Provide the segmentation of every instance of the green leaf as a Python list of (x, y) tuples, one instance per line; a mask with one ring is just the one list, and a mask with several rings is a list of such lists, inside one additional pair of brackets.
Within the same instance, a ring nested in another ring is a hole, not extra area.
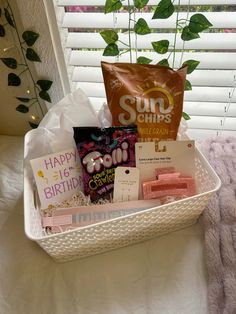
[(0, 26), (0, 37), (4, 37), (5, 35), (5, 29), (3, 25), (1, 23)]
[(12, 69), (16, 69), (17, 67), (17, 63), (16, 59), (12, 58), (1, 58), (2, 62), (8, 67)]
[(30, 128), (36, 129), (38, 126), (38, 124), (36, 124), (30, 121), (28, 121), (30, 126), (32, 127)]
[(182, 117), (187, 121), (191, 119), (191, 118), (187, 113), (183, 112), (182, 113)]
[(136, 34), (141, 35), (145, 35), (151, 33), (151, 31), (146, 21), (142, 18), (139, 18), (134, 27), (134, 30)]
[(168, 59), (163, 59), (157, 63), (159, 65), (169, 67), (169, 64)]
[(48, 93), (46, 92), (48, 91), (43, 90), (39, 92), (39, 97), (42, 99), (48, 101), (46, 102), (51, 102), (51, 99)]
[(192, 86), (190, 82), (191, 81), (186, 80), (185, 83), (185, 89), (183, 90), (187, 91), (192, 90)]
[(168, 50), (169, 45), (169, 41), (167, 40), (159, 40), (161, 41), (152, 42), (153, 49), (158, 53), (161, 54), (165, 54)]
[(104, 56), (115, 56), (119, 55), (119, 50), (117, 44), (111, 43), (112, 44), (108, 44), (104, 50), (103, 55)]
[(170, 17), (174, 12), (174, 6), (171, 0), (161, 0), (158, 5), (156, 9), (152, 18), (153, 19), (165, 19)]
[(184, 41), (189, 41), (200, 37), (198, 33), (195, 33), (191, 32), (188, 26), (185, 26), (183, 29), (181, 36), (181, 39)]
[(30, 101), (30, 98), (26, 98), (16, 97), (17, 100), (18, 98), (18, 100), (23, 102), (26, 103)]
[(29, 108), (26, 106), (22, 104), (20, 104), (20, 105), (16, 107), (16, 110), (22, 113), (26, 113), (29, 112)]
[(148, 0), (134, 0), (134, 5), (137, 9), (141, 9), (150, 1)]
[(203, 14), (193, 14), (195, 15), (191, 16), (189, 26), (190, 31), (194, 33), (198, 33), (203, 31), (207, 29), (212, 26), (213, 26)]
[(115, 31), (111, 30), (107, 30), (105, 31), (101, 31), (100, 34), (104, 40), (107, 44), (115, 43), (118, 39), (118, 35)]
[(21, 84), (21, 80), (19, 76), (14, 73), (9, 73), (8, 76), (8, 86), (19, 86)]
[(22, 35), (22, 37), (28, 46), (32, 46), (35, 43), (39, 36), (39, 34), (32, 31), (25, 31)]
[(50, 88), (53, 82), (49, 80), (38, 80), (37, 83), (43, 91), (48, 91)]
[(31, 48), (27, 48), (26, 53), (26, 58), (31, 61), (37, 62), (41, 62), (41, 60), (37, 53)]
[(15, 25), (13, 20), (8, 10), (9, 9), (4, 8), (5, 16), (5, 17), (7, 21), (11, 26), (15, 28)]
[(122, 6), (122, 4), (120, 0), (106, 0), (105, 7), (105, 13), (108, 13), (113, 12), (119, 10)]
[(183, 65), (183, 66), (186, 65), (188, 66), (187, 70), (187, 74), (189, 74), (193, 72), (200, 63), (199, 61), (193, 60), (188, 60), (184, 62)]
[(148, 64), (152, 62), (152, 60), (148, 58), (141, 56), (137, 58), (137, 63), (140, 64)]

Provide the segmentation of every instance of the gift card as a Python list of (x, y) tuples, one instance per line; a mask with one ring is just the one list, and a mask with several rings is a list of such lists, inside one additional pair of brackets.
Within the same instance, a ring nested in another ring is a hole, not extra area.
[(49, 155), (44, 156), (30, 161), (32, 167), (35, 180), (41, 204), (41, 208), (46, 208), (50, 205), (56, 204), (71, 198), (75, 194), (79, 191), (84, 189), (83, 188), (82, 171), (79, 158), (77, 152), (75, 148), (71, 149)]

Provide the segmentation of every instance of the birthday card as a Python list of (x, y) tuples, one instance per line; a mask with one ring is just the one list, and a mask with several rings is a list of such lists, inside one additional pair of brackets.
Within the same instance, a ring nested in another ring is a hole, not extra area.
[(68, 150), (44, 156), (30, 161), (32, 167), (37, 188), (41, 204), (41, 208), (46, 208), (50, 205), (61, 202), (70, 198), (79, 191), (83, 189), (83, 183), (81, 166), (79, 158), (76, 149), (73, 148)]

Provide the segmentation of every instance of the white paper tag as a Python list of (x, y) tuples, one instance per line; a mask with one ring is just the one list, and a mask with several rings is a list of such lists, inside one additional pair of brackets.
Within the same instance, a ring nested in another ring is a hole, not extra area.
[(52, 204), (59, 203), (70, 198), (74, 194), (81, 190), (82, 190), (83, 185), (81, 168), (76, 149), (71, 149), (34, 159), (30, 161), (33, 171), (35, 179), (42, 208), (46, 208)]
[(139, 174), (140, 172), (138, 168), (132, 167), (117, 167), (115, 171), (114, 189), (113, 200), (114, 202), (118, 202), (131, 201), (138, 200), (139, 192)]

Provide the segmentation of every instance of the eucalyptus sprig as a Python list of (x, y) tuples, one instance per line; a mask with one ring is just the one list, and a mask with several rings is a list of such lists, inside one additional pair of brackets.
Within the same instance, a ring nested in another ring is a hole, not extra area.
[[(164, 66), (170, 67), (169, 60), (173, 53), (173, 59), (172, 66), (174, 69), (175, 63), (176, 46), (177, 38), (177, 34), (181, 33), (181, 38), (184, 42), (196, 39), (200, 37), (200, 33), (210, 28), (212, 25), (203, 14), (197, 13), (191, 16), (190, 20), (179, 19), (180, 0), (178, 0), (178, 5), (174, 6), (173, 1), (169, 0), (161, 0), (155, 9), (152, 19), (168, 19), (176, 11), (176, 18), (174, 40), (173, 46), (171, 46), (169, 40), (164, 39), (152, 42), (151, 43), (153, 50), (160, 55), (170, 52), (168, 58), (162, 59), (156, 64)], [(131, 31), (129, 27), (129, 42), (125, 43), (119, 40), (119, 34), (114, 30), (107, 30), (100, 32), (107, 45), (104, 50), (103, 55), (106, 56), (117, 56), (125, 53), (119, 49), (118, 44), (119, 42), (123, 44), (127, 47), (125, 52), (130, 52), (130, 56), (132, 50), (130, 37)], [(133, 32), (139, 35), (146, 35), (152, 32), (146, 20), (141, 17), (137, 22), (132, 18), (130, 12), (133, 13), (137, 10), (141, 10), (148, 4), (149, 0), (133, 0), (133, 6), (131, 6), (128, 0), (129, 21), (129, 25), (132, 19), (134, 22)], [(124, 0), (106, 0), (105, 5), (105, 14), (108, 13), (120, 10), (123, 6)], [(200, 62), (196, 60), (185, 60), (181, 66), (187, 65), (187, 74), (191, 73), (196, 69)], [(148, 64), (154, 61), (144, 56), (139, 56), (136, 61), (141, 64)], [(186, 79), (185, 86), (185, 91), (192, 90), (192, 86), (189, 80)], [(183, 118), (187, 120), (191, 118), (185, 113), (183, 113)], [(131, 57), (129, 62), (132, 62)]]
[[(40, 99), (50, 102), (52, 101), (48, 92), (53, 82), (50, 80), (44, 79), (40, 79), (36, 80), (33, 75), (29, 66), (29, 62), (42, 62), (40, 57), (33, 47), (35, 43), (38, 39), (40, 35), (34, 31), (28, 30), (24, 31), (21, 36), (20, 36), (11, 7), (7, 0), (7, 6), (2, 9), (0, 7), (0, 18), (5, 18), (5, 23), (0, 25), (0, 37), (4, 37), (6, 34), (6, 29), (9, 25), (11, 27), (15, 30), (17, 37), (19, 46), (21, 50), (22, 55), (23, 63), (17, 62), (19, 61), (12, 57), (5, 57), (0, 59), (9, 69), (14, 70), (21, 68), (24, 68), (20, 73), (10, 72), (8, 75), (8, 86), (20, 86), (22, 82), (22, 74), (28, 71), (30, 77), (32, 81), (34, 89), (34, 95), (31, 97), (22, 97), (20, 96), (15, 98), (21, 103), (15, 108), (18, 112), (24, 113), (28, 113), (31, 106), (36, 105), (39, 107), (42, 117), (44, 116), (44, 112), (41, 104)], [(36, 128), (39, 125), (30, 121), (29, 123), (32, 128)]]

